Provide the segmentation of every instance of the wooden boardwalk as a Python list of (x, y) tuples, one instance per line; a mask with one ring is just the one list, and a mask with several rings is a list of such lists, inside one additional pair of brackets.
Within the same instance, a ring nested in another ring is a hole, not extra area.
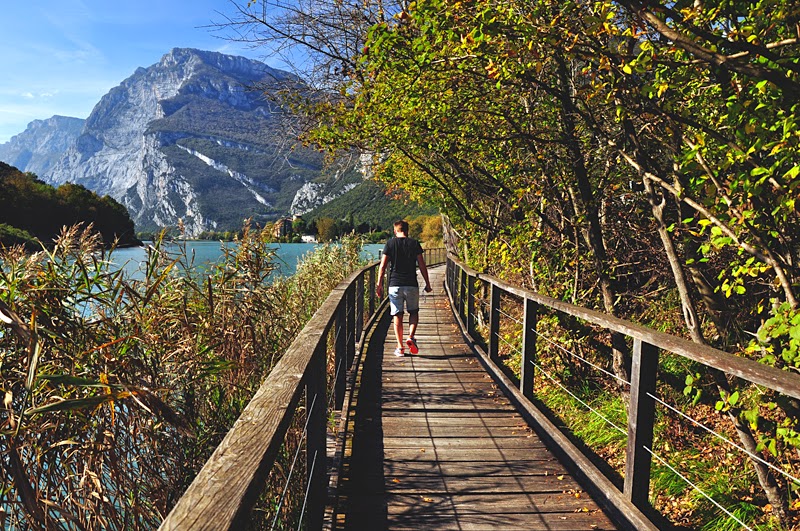
[(430, 269), (434, 293), (422, 297), (418, 334), (419, 354), (398, 358), (393, 355), (395, 343), (387, 310), (371, 337), (362, 365), (361, 381), (351, 413), (352, 444), (344, 459), (344, 472), (340, 482), (340, 505), (334, 529), (360, 531), (403, 530), (605, 530), (618, 529), (537, 437), (494, 383), (475, 354), (465, 344), (453, 318), (443, 287), (444, 268)]

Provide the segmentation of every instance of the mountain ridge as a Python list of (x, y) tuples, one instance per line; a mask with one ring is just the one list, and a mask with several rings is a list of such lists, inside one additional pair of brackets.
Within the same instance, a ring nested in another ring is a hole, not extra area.
[(298, 81), (294, 75), (247, 58), (188, 48), (174, 48), (153, 65), (140, 68), (101, 98), (68, 147), (58, 146), (59, 158), (36, 175), (53, 186), (73, 181), (101, 195), (108, 194), (128, 209), (140, 232), (181, 224), (189, 237), (207, 230), (237, 230), (245, 217), (265, 222), (290, 214), (301, 214), (363, 181), (358, 158), (344, 158), (329, 165), (317, 151), (296, 145), (296, 138), (291, 134), (293, 117), (275, 98), (276, 91), (287, 86), (297, 89)]
[(14, 136), (7, 142), (0, 145), (0, 160), (23, 171), (43, 175), (55, 164), (62, 154), (75, 140), (79, 135), (85, 123), (84, 119), (59, 115), (55, 115), (47, 119), (37, 120), (30, 122), (24, 131)]

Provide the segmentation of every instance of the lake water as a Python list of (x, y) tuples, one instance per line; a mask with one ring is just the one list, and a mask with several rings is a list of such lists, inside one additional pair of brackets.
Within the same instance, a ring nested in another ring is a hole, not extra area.
[[(288, 276), (294, 273), (299, 260), (320, 245), (312, 243), (276, 243), (268, 246), (276, 250), (276, 257), (277, 273), (282, 276)], [(185, 241), (181, 245), (185, 245), (187, 256), (194, 256), (194, 263), (201, 268), (205, 264), (218, 262), (222, 255), (222, 245), (231, 246), (236, 244), (232, 242), (221, 243), (217, 241)], [(141, 265), (146, 258), (146, 247), (119, 248), (112, 253), (112, 262), (125, 269), (129, 275), (136, 277)], [(383, 248), (384, 244), (367, 244), (363, 246), (362, 254), (366, 260), (373, 261), (378, 260), (380, 252)], [(176, 244), (163, 244), (163, 248), (169, 252), (180, 253), (180, 245)]]

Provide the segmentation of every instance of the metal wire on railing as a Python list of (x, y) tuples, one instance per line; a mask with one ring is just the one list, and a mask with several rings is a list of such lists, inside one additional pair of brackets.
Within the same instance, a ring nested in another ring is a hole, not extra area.
[[(622, 433), (623, 435), (627, 435), (627, 429), (619, 427), (616, 424), (579, 397), (571, 391), (541, 366), (530, 359), (531, 364), (555, 384), (574, 399), (580, 403), (590, 411), (596, 415), (610, 426)], [(498, 339), (522, 356), (522, 350), (517, 346), (510, 343), (497, 333)], [(584, 359), (568, 350), (561, 348), (566, 352), (571, 354), (579, 359)], [(591, 366), (596, 367), (594, 364), (589, 363)]]
[[(800, 479), (796, 478), (758, 456), (748, 451), (702, 423), (694, 419), (650, 393), (646, 393), (648, 397), (672, 411), (728, 444), (779, 473), (788, 479), (800, 483)], [(743, 522), (704, 491), (672, 466), (663, 458), (655, 453), (652, 449), (645, 447), (648, 452), (687, 484), (738, 523), (751, 531), (750, 527), (746, 526)], [(626, 436), (627, 430), (619, 427), (572, 392), (540, 365), (531, 360), (530, 363), (540, 372), (570, 396), (608, 424)], [(580, 360), (584, 363), (608, 375), (629, 385), (630, 383), (601, 368), (534, 329), (531, 329), (537, 336), (547, 341), (569, 355)]]
[[(694, 419), (650, 393), (647, 396), (702, 429), (782, 475), (792, 481), (800, 483), (800, 479), (795, 477), (742, 447), (700, 422)], [(650, 448), (644, 447), (650, 454), (692, 488), (731, 518), (748, 530), (753, 530), (698, 486), (677, 470)], [(619, 427), (572, 392), (540, 365), (531, 360), (530, 363), (540, 372), (570, 396), (608, 424), (626, 436), (627, 430)], [(630, 383), (589, 361), (534, 329), (531, 329), (536, 335), (571, 356), (611, 377), (630, 385)]]
[(627, 435), (627, 429), (621, 427), (617, 425), (600, 412), (594, 408), (571, 391), (541, 366), (532, 361), (529, 362), (549, 379), (574, 399), (580, 403), (590, 411), (596, 415), (609, 425), (624, 435)]
[(503, 309), (498, 309), (498, 313), (506, 317), (517, 324), (521, 325), (523, 324), (521, 320), (520, 320), (516, 317), (509, 314), (503, 311), (501, 310)]
[[(311, 415), (307, 414), (301, 437), (297, 444), (297, 449), (295, 453), (286, 478), (284, 488), (278, 503), (275, 509), (275, 516), (271, 525), (270, 530), (274, 529), (286, 498), (289, 487), (297, 462), (297, 460), (303, 447), (303, 443), (307, 437), (308, 429), (308, 424), (311, 418)], [(310, 407), (306, 408), (306, 411), (313, 411), (316, 400), (318, 395), (315, 394)]]
[[(650, 393), (646, 393), (648, 397), (708, 432), (793, 481), (800, 482), (800, 480), (764, 460), (731, 441), (717, 432), (692, 418)], [(727, 509), (705, 492), (698, 486), (668, 463), (665, 459), (654, 452), (651, 448), (644, 447), (652, 456), (671, 471), (688, 485), (739, 524), (749, 531), (754, 531)], [(566, 393), (606, 423), (624, 435), (628, 435), (627, 429), (620, 427), (575, 394), (540, 365), (531, 360), (530, 363), (541, 373)], [(601, 368), (534, 329), (531, 329), (537, 336), (547, 341), (569, 355), (594, 368), (608, 375), (629, 385), (630, 383)]]
[(630, 385), (630, 382), (599, 366), (593, 363), (576, 353), (570, 350), (565, 348), (560, 344), (554, 341), (550, 338), (541, 334), (533, 328), (531, 331), (541, 338), (553, 345), (557, 348), (571, 356), (580, 360), (584, 363), (625, 385)]
[[(630, 382), (595, 364), (578, 354), (565, 348), (560, 344), (532, 328), (530, 331), (551, 344), (565, 353), (577, 359), (610, 377), (625, 385), (630, 385)], [(521, 326), (523, 325), (521, 320), (501, 310), (498, 310), (499, 313)], [(501, 339), (498, 334), (498, 339)]]
[(314, 459), (311, 460), (311, 469), (308, 475), (309, 479), (307, 482), (304, 498), (303, 504), (298, 521), (297, 531), (300, 531), (302, 528), (303, 519), (305, 515), (310, 489), (313, 484), (313, 478), (315, 477), (316, 465), (318, 455), (318, 451), (314, 451)]
[(714, 505), (749, 531), (755, 531), (750, 527), (748, 526), (718, 502), (715, 500), (673, 467), (649, 448), (645, 447), (646, 450), (657, 460), (689, 485), (697, 492), (708, 500)]
[(779, 474), (800, 485), (800, 479), (779, 468), (765, 460), (761, 457), (751, 452), (727, 438), (723, 435), (690, 417), (684, 413), (655, 396), (647, 392), (648, 397), (684, 418), (705, 431), (742, 452), (748, 456), (773, 470)]

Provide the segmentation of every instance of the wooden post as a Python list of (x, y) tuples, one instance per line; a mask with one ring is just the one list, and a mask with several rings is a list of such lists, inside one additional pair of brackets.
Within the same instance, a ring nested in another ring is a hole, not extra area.
[(501, 289), (493, 284), (490, 284), (490, 300), (489, 323), (488, 354), (493, 361), (497, 360), (499, 356), (499, 323), (500, 297)]
[(346, 314), (347, 310), (346, 297), (342, 297), (336, 313), (335, 327), (334, 366), (335, 375), (334, 390), (334, 402), (336, 410), (341, 410), (343, 404), (346, 387), (347, 368), (346, 363), (346, 336), (347, 332), (346, 321)]
[(652, 447), (655, 412), (655, 401), (649, 395), (655, 396), (656, 378), (659, 354), (657, 347), (634, 338), (631, 378), (630, 402), (628, 417), (628, 435), (626, 464), (624, 486), (624, 494), (635, 506), (643, 510), (649, 505), (649, 495), (650, 475), (652, 456), (647, 449)]
[(447, 286), (450, 291), (451, 295), (453, 292), (453, 262), (447, 262), (447, 272), (445, 276), (447, 279)]
[(322, 342), (314, 352), (306, 378), (306, 405), (308, 418), (307, 435), (307, 466), (308, 498), (307, 502), (308, 512), (305, 529), (321, 529), (323, 520), (328, 484), (326, 456), (327, 433), (326, 366), (326, 353), (325, 342)]
[(364, 326), (364, 281), (365, 279), (363, 273), (356, 279), (355, 286), (355, 341), (359, 343)]
[(535, 368), (533, 364), (536, 356), (536, 330), (538, 315), (538, 304), (529, 299), (524, 298), (524, 311), (522, 337), (522, 351), (520, 385), (520, 389), (523, 395), (529, 399), (532, 399), (534, 394), (534, 380)]
[(465, 269), (460, 269), (459, 273), (458, 300), (458, 313), (462, 320), (462, 322), (466, 322), (466, 295), (467, 273)]
[(451, 295), (455, 295), (454, 292), (453, 278), (455, 265), (453, 261), (448, 261), (447, 268), (446, 276), (448, 287), (450, 291)]
[(346, 336), (346, 369), (349, 371), (352, 366), (353, 361), (355, 357), (356, 329), (356, 305), (355, 286), (351, 284), (346, 290), (345, 298), (346, 300), (346, 317), (347, 321)]
[(369, 289), (369, 316), (371, 317), (375, 312), (376, 303), (375, 299), (376, 279), (376, 267), (369, 268), (369, 281), (368, 285)]
[(475, 278), (468, 275), (467, 282), (467, 294), (466, 317), (466, 323), (468, 335), (474, 339), (475, 337), (475, 326), (476, 322), (475, 311)]

